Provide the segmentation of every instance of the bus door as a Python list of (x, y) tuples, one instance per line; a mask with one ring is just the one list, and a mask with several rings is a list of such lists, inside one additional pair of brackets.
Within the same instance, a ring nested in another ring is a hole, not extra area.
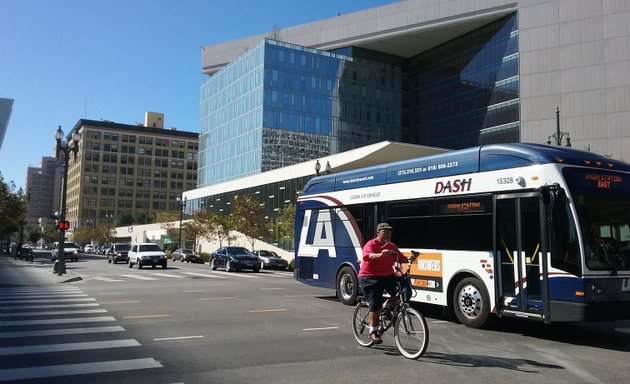
[(543, 287), (545, 283), (541, 277), (542, 255), (546, 254), (543, 238), (544, 230), (544, 209), (538, 192), (518, 194), (496, 195), (495, 240), (495, 247), (497, 254), (497, 270), (498, 274), (497, 287), (498, 298), (497, 302), (499, 313), (528, 317), (540, 317), (544, 316), (543, 295)]

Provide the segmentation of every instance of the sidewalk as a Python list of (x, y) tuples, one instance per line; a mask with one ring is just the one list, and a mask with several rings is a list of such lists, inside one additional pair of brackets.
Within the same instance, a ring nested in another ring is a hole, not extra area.
[(70, 272), (59, 277), (57, 273), (53, 273), (53, 265), (49, 263), (45, 263), (37, 260), (31, 263), (23, 260), (15, 260), (4, 253), (0, 253), (0, 287), (13, 286), (29, 286), (52, 285), (68, 282), (79, 281), (83, 279), (77, 274)]

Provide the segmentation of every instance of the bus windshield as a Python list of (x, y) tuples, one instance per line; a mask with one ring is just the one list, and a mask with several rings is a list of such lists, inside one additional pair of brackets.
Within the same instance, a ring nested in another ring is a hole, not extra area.
[(610, 171), (576, 168), (565, 168), (563, 172), (568, 184), (576, 209), (583, 239), (584, 258), (587, 269), (594, 271), (609, 271), (630, 270), (630, 175)]

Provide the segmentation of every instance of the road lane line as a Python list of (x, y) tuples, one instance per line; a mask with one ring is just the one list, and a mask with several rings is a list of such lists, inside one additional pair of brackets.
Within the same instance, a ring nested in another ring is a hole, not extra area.
[(169, 278), (181, 279), (186, 278), (183, 276), (179, 276), (170, 274), (162, 273), (151, 273), (151, 275), (154, 275)]
[(124, 339), (122, 340), (92, 341), (88, 342), (67, 343), (55, 344), (8, 347), (0, 348), (0, 356), (19, 355), (39, 353), (64, 352), (86, 350), (105, 349), (114, 348), (142, 346), (136, 339)]
[(229, 296), (227, 297), (212, 297), (198, 298), (198, 300), (223, 300), (232, 299), (236, 299), (239, 297), (233, 296)]
[(0, 332), (0, 339), (15, 338), (30, 337), (53, 336), (62, 335), (83, 334), (100, 333), (125, 331), (125, 329), (119, 326), (106, 326), (102, 327), (74, 328), (31, 331)]
[(169, 317), (172, 315), (168, 314), (159, 314), (155, 315), (140, 315), (128, 316), (124, 316), (121, 318), (126, 319), (137, 319), (154, 318), (158, 318)]
[(332, 326), (331, 327), (327, 327), (311, 328), (307, 328), (301, 329), (304, 331), (311, 331), (328, 330), (332, 330), (337, 329), (340, 327)]
[(112, 361), (89, 363), (54, 365), (0, 370), (0, 381), (9, 381), (31, 379), (53, 377), (110, 372), (125, 371), (152, 368), (160, 368), (164, 366), (153, 358), (143, 358), (141, 359), (135, 359)]
[(101, 302), (102, 305), (123, 304), (136, 304), (141, 302), (138, 300), (123, 300), (121, 301), (115, 301)]
[(203, 336), (202, 335), (199, 335), (195, 336), (190, 336), (174, 337), (162, 338), (158, 338), (152, 339), (155, 341), (160, 341), (175, 340), (194, 339), (199, 338), (203, 338)]
[(251, 310), (248, 312), (253, 313), (258, 313), (275, 312), (284, 312), (288, 310), (284, 308), (279, 308), (277, 309), (267, 309)]
[(121, 279), (117, 279), (105, 277), (94, 277), (93, 280), (103, 281), (108, 282), (122, 282), (126, 280)]
[(270, 287), (266, 288), (262, 287), (264, 288), (260, 288), (260, 290), (283, 290), (286, 288), (278, 287)]

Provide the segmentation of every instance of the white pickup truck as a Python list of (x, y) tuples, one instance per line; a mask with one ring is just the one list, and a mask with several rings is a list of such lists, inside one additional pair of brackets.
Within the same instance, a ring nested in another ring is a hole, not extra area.
[(132, 268), (135, 263), (140, 270), (144, 266), (150, 266), (154, 269), (157, 265), (161, 265), (163, 269), (167, 269), (167, 259), (164, 251), (160, 247), (160, 246), (154, 243), (137, 243), (132, 245), (128, 253), (129, 264), (129, 268)]

